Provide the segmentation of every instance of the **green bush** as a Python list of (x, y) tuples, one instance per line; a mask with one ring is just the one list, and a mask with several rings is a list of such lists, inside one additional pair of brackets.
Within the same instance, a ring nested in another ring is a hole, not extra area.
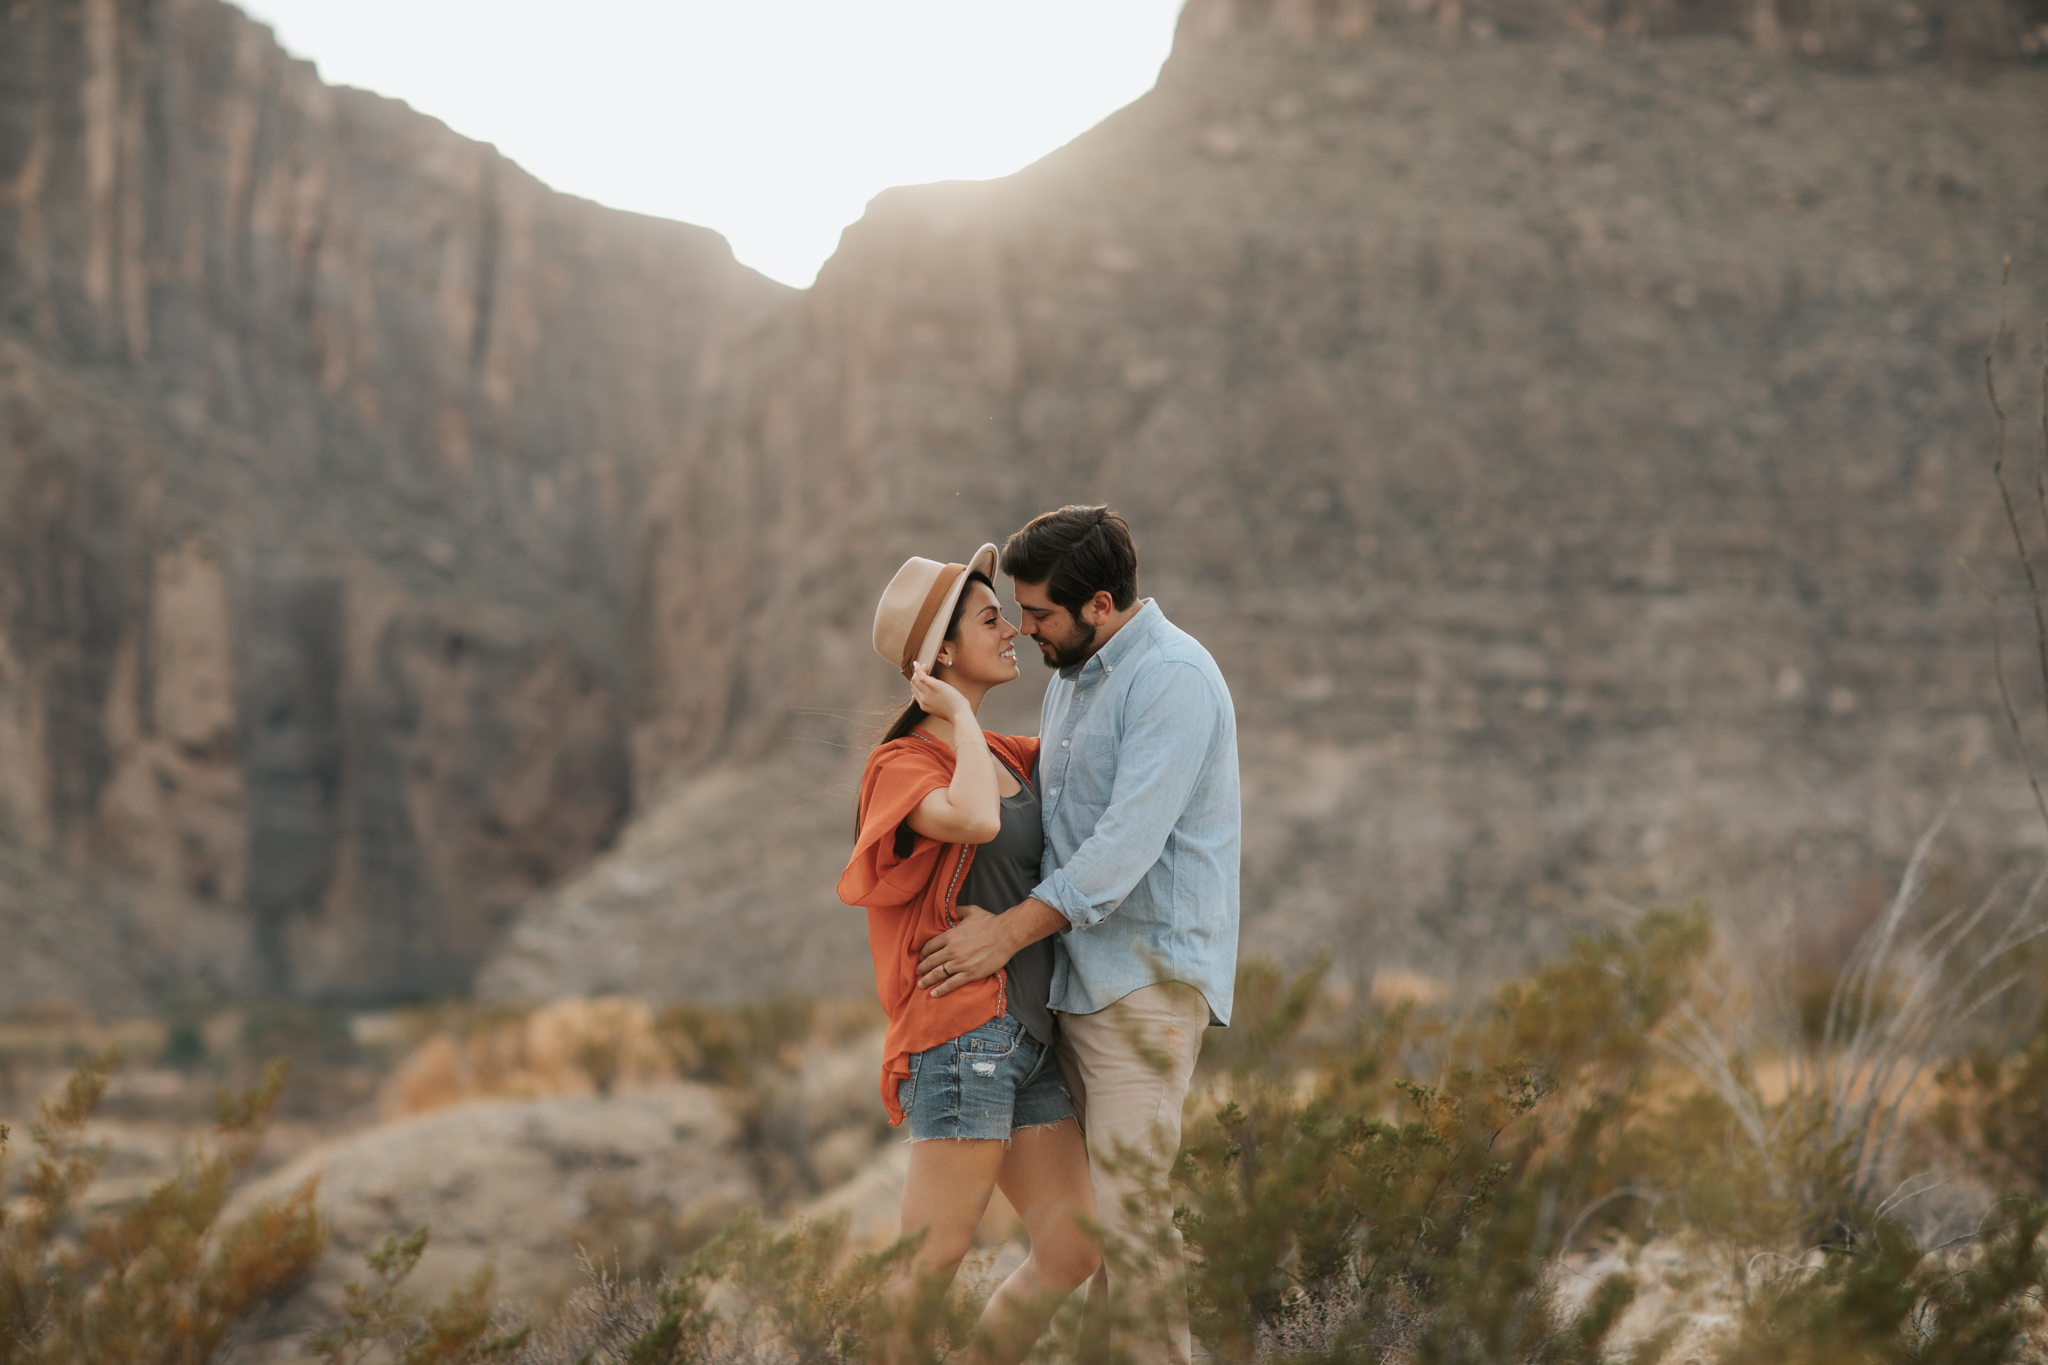
[[(1268, 963), (1247, 963), (1240, 975), (1236, 1026), (1212, 1037), (1178, 1162), (1147, 1177), (1172, 1183), (1187, 1248), (1196, 1336), (1222, 1361), (1490, 1363), (1652, 1365), (1675, 1340), (1676, 1321), (1632, 1343), (1615, 1335), (1639, 1291), (1631, 1274), (1608, 1274), (1571, 1310), (1556, 1295), (1562, 1260), (1594, 1239), (1685, 1227), (1732, 1260), (1784, 1264), (1805, 1255), (1813, 1211), (1850, 1209), (1854, 1165), (1841, 1161), (1827, 1113), (1787, 1112), (1777, 1131), (1818, 1145), (1803, 1157), (1754, 1143), (1733, 1107), (1671, 1058), (1669, 1034), (1695, 1017), (1711, 935), (1700, 912), (1651, 911), (1626, 930), (1601, 931), (1465, 1017), (1406, 1008), (1346, 1020), (1330, 1006), (1320, 967), (1290, 979)], [(776, 1365), (959, 1359), (976, 1306), (927, 1296), (908, 1322), (889, 1322), (882, 1291), (908, 1243), (873, 1258), (848, 1258), (836, 1227), (801, 1227), (779, 1234), (749, 1215), (658, 1287), (598, 1286), (555, 1334), (533, 1344), (523, 1365), (704, 1361)], [(1757, 1285), (1723, 1352), (1725, 1365), (1781, 1360), (1848, 1365), (1894, 1360), (1986, 1365), (2015, 1359), (2029, 1303), (2041, 1295), (2040, 1212), (2028, 1205), (1980, 1246), (1926, 1252), (1894, 1224), (1865, 1214), (1838, 1219), (1819, 1262)], [(1038, 1358), (1078, 1365), (1109, 1365), (1119, 1358), (1102, 1321), (1069, 1304)], [(1156, 1330), (1157, 1303), (1141, 1292), (1113, 1307), (1127, 1330)], [(1105, 1248), (1110, 1263), (1141, 1283), (1151, 1246)], [(1722, 1057), (1731, 1074), (1747, 1072), (1741, 1057)]]
[(2043, 1029), (2008, 1051), (1984, 1048), (1944, 1066), (1937, 1078), (1937, 1099), (1929, 1118), (1947, 1149), (2012, 1189), (2048, 1199), (2048, 1029)]
[(1961, 1262), (1930, 1254), (1894, 1223), (1865, 1216), (1847, 1244), (1829, 1249), (1819, 1267), (1800, 1267), (1754, 1297), (1736, 1338), (1722, 1356), (1722, 1365), (1889, 1365), (1923, 1361), (1927, 1365), (2002, 1365), (2019, 1354), (2026, 1309), (2038, 1304), (2048, 1263), (2039, 1241), (2048, 1224), (2048, 1205), (2028, 1204), (2014, 1208), (2008, 1221)]
[(315, 1357), (335, 1365), (358, 1365), (378, 1352), (405, 1365), (481, 1365), (512, 1360), (532, 1335), (525, 1324), (503, 1331), (494, 1330), (490, 1296), (494, 1275), (488, 1264), (440, 1304), (428, 1304), (403, 1288), (429, 1243), (430, 1231), (423, 1226), (406, 1238), (388, 1237), (379, 1249), (365, 1257), (373, 1283), (349, 1282), (344, 1288), (342, 1322), (315, 1336), (308, 1346)]
[(918, 1239), (907, 1237), (878, 1253), (848, 1256), (844, 1221), (800, 1224), (778, 1233), (752, 1211), (737, 1219), (673, 1274), (651, 1288), (619, 1280), (594, 1267), (591, 1286), (570, 1302), (562, 1319), (503, 1358), (516, 1365), (840, 1365), (873, 1359), (880, 1340), (900, 1324), (918, 1361), (944, 1360), (955, 1342), (965, 1342), (964, 1317), (939, 1294), (927, 1294), (916, 1304), (908, 1322), (894, 1324), (885, 1305), (883, 1290), (914, 1250)]
[[(273, 1064), (258, 1087), (234, 1102), (222, 1097), (216, 1141), (140, 1201), (94, 1218), (80, 1217), (81, 1200), (103, 1163), (104, 1151), (86, 1144), (84, 1129), (104, 1093), (118, 1057), (110, 1051), (79, 1063), (60, 1100), (40, 1106), (32, 1132), (37, 1152), (24, 1181), (25, 1197), (18, 1206), (0, 1210), (0, 1365), (88, 1361), (131, 1362), (135, 1365), (194, 1365), (215, 1358), (240, 1322), (298, 1281), (318, 1258), (325, 1238), (308, 1183), (281, 1204), (261, 1206), (227, 1227), (216, 1226), (237, 1178), (248, 1170), (284, 1079), (285, 1067)], [(8, 1132), (0, 1126), (0, 1158), (5, 1158)]]
[[(1745, 1114), (1695, 1074), (1710, 1060), (1759, 1107), (1762, 1092), (1740, 1053), (1700, 1054), (1709, 929), (1699, 912), (1650, 911), (1629, 927), (1583, 937), (1564, 956), (1465, 1015), (1408, 1008), (1347, 1015), (1333, 1006), (1320, 967), (1293, 977), (1254, 961), (1240, 972), (1237, 1026), (1211, 1037), (1178, 1160), (1149, 1177), (1173, 1185), (1198, 1339), (1229, 1362), (1587, 1365), (1607, 1359), (1652, 1365), (1673, 1341), (1674, 1327), (1630, 1343), (1616, 1335), (1640, 1288), (1631, 1274), (1608, 1274), (1573, 1308), (1557, 1296), (1561, 1263), (1591, 1242), (1684, 1230), (1743, 1277), (1747, 1305), (1717, 1353), (1721, 1363), (1998, 1365), (2018, 1359), (2043, 1291), (2045, 1206), (2020, 1199), (1979, 1238), (1932, 1250), (1856, 1203), (1857, 1164), (1842, 1159), (1841, 1123), (1823, 1087)], [(337, 1365), (383, 1360), (422, 1365), (839, 1365), (884, 1359), (929, 1365), (971, 1358), (975, 1308), (962, 1294), (925, 1293), (893, 1320), (889, 1288), (916, 1246), (911, 1238), (873, 1255), (851, 1255), (842, 1223), (777, 1228), (750, 1212), (651, 1284), (600, 1274), (540, 1333), (494, 1318), (488, 1268), (437, 1305), (405, 1290), (429, 1234), (385, 1242), (312, 1353)], [(25, 1196), (0, 1218), (0, 1362), (217, 1360), (242, 1322), (305, 1275), (323, 1246), (311, 1186), (226, 1228), (216, 1226), (234, 1180), (247, 1167), (282, 1082), (282, 1068), (223, 1113), (219, 1139), (146, 1199), (95, 1219), (77, 1212), (101, 1159), (82, 1134), (114, 1064), (109, 1055), (80, 1066), (61, 1100), (42, 1108)], [(1954, 1136), (2024, 1190), (2041, 1178), (2041, 1100), (2048, 1050), (2038, 1039), (2011, 1053), (1953, 1062), (1942, 1072), (1941, 1106)], [(816, 1022), (797, 1008), (670, 1018), (708, 1072), (774, 1068)], [(1076, 1365), (1114, 1365), (1112, 1339), (1072, 1302), (1036, 1358)], [(1151, 1246), (1105, 1248), (1111, 1263), (1141, 1282)], [(1143, 1293), (1117, 1304), (1127, 1329), (1156, 1331)], [(1775, 1125), (1775, 1147), (1749, 1131), (1758, 1112)], [(1688, 1069), (1674, 1063), (1672, 1037), (1689, 1038)]]
[[(1249, 1038), (1230, 1062), (1227, 1103), (1191, 1126), (1177, 1173), (1188, 1195), (1182, 1218), (1191, 1254), (1191, 1298), (1201, 1333), (1225, 1359), (1249, 1361), (1280, 1348), (1305, 1361), (1368, 1358), (1401, 1346), (1421, 1360), (1593, 1360), (1634, 1290), (1622, 1277), (1600, 1287), (1588, 1312), (1566, 1325), (1550, 1309), (1546, 1267), (1562, 1250), (1578, 1214), (1618, 1188), (1609, 1161), (1619, 1135), (1643, 1108), (1656, 1057), (1654, 1031), (1685, 993), (1710, 935), (1699, 915), (1653, 911), (1626, 934), (1610, 931), (1578, 941), (1568, 958), (1501, 992), (1495, 1005), (1468, 1022), (1434, 1027), (1401, 1013), (1361, 1023), (1354, 1047), (1318, 1056), (1308, 1073), (1287, 1065), (1287, 1038), (1310, 1020), (1319, 972), (1280, 989), (1270, 968), (1250, 966), (1244, 976)], [(1411, 1053), (1434, 1058), (1435, 1075), (1416, 1075), (1391, 1060)]]

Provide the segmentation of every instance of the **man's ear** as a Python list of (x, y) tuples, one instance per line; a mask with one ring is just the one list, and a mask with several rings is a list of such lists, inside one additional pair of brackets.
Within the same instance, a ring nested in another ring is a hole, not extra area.
[(1082, 605), (1081, 622), (1091, 627), (1099, 625), (1113, 617), (1116, 610), (1113, 598), (1105, 589), (1097, 592), (1089, 601)]

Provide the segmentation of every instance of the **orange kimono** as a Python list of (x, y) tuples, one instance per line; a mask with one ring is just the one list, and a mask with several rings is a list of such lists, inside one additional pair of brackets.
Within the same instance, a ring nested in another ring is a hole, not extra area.
[[(944, 843), (918, 834), (905, 855), (897, 855), (897, 830), (929, 793), (949, 786), (956, 767), (954, 751), (919, 731), (876, 748), (866, 764), (859, 797), (860, 827), (855, 848), (836, 889), (842, 902), (866, 908), (879, 998), (889, 1018), (880, 1090), (892, 1127), (904, 1119), (897, 1097), (898, 1083), (909, 1076), (908, 1056), (946, 1042), (1002, 1015), (1006, 1009), (1007, 970), (935, 998), (917, 986), (917, 966), (927, 941), (956, 923), (957, 895), (978, 846)], [(1039, 739), (983, 732), (991, 752), (1028, 780), (1033, 777)]]

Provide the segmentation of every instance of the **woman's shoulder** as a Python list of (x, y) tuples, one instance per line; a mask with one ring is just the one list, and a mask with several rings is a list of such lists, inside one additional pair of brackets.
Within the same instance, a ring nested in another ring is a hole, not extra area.
[(1014, 765), (1027, 767), (1035, 761), (1041, 743), (1037, 736), (1007, 735), (984, 731), (984, 737), (991, 748), (1010, 760)]
[(895, 828), (931, 791), (947, 786), (955, 770), (951, 753), (937, 745), (905, 737), (879, 746), (870, 753), (861, 779), (858, 806), (861, 829), (855, 851)]
[(886, 774), (911, 774), (930, 769), (948, 771), (954, 766), (951, 751), (931, 741), (912, 735), (889, 741), (872, 749), (865, 766), (865, 776), (870, 780)]

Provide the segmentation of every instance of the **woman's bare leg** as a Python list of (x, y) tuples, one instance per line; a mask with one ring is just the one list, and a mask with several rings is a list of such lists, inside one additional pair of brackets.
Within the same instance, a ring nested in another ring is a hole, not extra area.
[(986, 1343), (977, 1359), (991, 1365), (1016, 1365), (1030, 1353), (1054, 1312), (1070, 1292), (1093, 1276), (1100, 1259), (1099, 1245), (1082, 1224), (1095, 1216), (1093, 1188), (1083, 1139), (1076, 1121), (1067, 1119), (1054, 1124), (1017, 1130), (1000, 1164), (997, 1181), (1018, 1212), (1030, 1236), (1031, 1250), (1024, 1263), (999, 1287), (986, 1306), (979, 1322)]
[[(931, 1139), (912, 1144), (902, 1206), (902, 1230), (906, 1235), (924, 1230), (926, 1235), (916, 1254), (889, 1293), (889, 1303), (900, 1322), (930, 1286), (947, 1287), (970, 1248), (1005, 1160), (1004, 1142), (993, 1139)], [(885, 1359), (909, 1359), (904, 1334), (899, 1331)]]

